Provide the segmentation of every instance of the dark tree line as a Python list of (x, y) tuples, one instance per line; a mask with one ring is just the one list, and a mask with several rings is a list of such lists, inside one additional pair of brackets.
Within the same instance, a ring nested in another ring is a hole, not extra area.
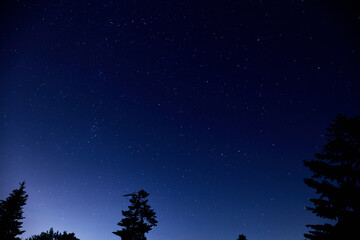
[[(149, 232), (153, 227), (157, 225), (156, 214), (154, 210), (149, 206), (147, 198), (149, 195), (145, 190), (138, 191), (140, 192), (123, 195), (126, 197), (130, 197), (130, 204), (127, 211), (122, 211), (123, 219), (117, 224), (123, 228), (113, 233), (118, 236), (123, 240), (146, 240), (145, 233)], [(25, 232), (22, 228), (23, 208), (26, 203), (28, 196), (25, 191), (25, 182), (21, 182), (19, 189), (15, 189), (6, 200), (1, 200), (0, 205), (0, 240), (20, 240), (18, 236)], [(74, 233), (67, 233), (65, 230), (63, 233), (55, 232), (52, 227), (49, 231), (43, 232), (38, 235), (34, 235), (26, 240), (79, 240)], [(241, 234), (237, 240), (246, 240), (245, 235)]]
[(50, 228), (50, 230), (46, 232), (42, 232), (41, 234), (37, 235), (35, 235), (27, 239), (28, 240), (78, 240), (80, 239), (76, 238), (74, 233), (68, 233), (65, 231), (62, 233), (58, 232), (54, 232), (53, 228)]
[[(359, 117), (349, 118), (339, 114), (336, 119), (332, 122), (327, 130), (327, 144), (322, 148), (322, 152), (315, 154), (315, 159), (304, 161), (304, 165), (310, 169), (313, 173), (312, 177), (304, 180), (307, 185), (315, 190), (319, 197), (311, 199), (313, 206), (306, 208), (321, 218), (333, 220), (335, 224), (330, 224), (306, 225), (310, 228), (309, 232), (304, 234), (305, 238), (312, 240), (329, 240), (360, 239), (360, 233), (358, 229), (360, 221), (360, 121)], [(140, 190), (139, 192), (125, 195), (125, 197), (130, 197), (130, 204), (127, 211), (122, 211), (123, 219), (117, 224), (123, 229), (113, 232), (123, 240), (146, 240), (145, 234), (149, 232), (155, 226), (157, 226), (156, 213), (150, 206), (147, 199), (149, 195), (146, 191)], [(12, 191), (9, 197), (0, 201), (0, 240), (21, 240), (18, 236), (25, 232), (22, 228), (23, 212), (23, 208), (26, 203), (28, 196), (25, 191), (25, 183), (22, 181), (19, 188)], [(48, 231), (31, 237), (26, 240), (79, 240), (74, 233), (62, 232), (64, 233), (55, 232), (52, 228)], [(246, 240), (246, 236), (242, 234), (238, 236), (237, 240)]]

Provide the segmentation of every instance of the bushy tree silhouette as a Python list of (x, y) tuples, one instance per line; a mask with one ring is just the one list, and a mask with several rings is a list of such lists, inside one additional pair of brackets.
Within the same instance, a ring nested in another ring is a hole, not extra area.
[(116, 225), (123, 227), (122, 229), (112, 233), (116, 234), (114, 235), (120, 236), (122, 240), (146, 240), (145, 233), (149, 232), (153, 228), (151, 227), (157, 226), (157, 222), (154, 210), (150, 208), (151, 207), (147, 204), (149, 200), (145, 199), (150, 195), (145, 191), (141, 189), (138, 193), (126, 194), (125, 197), (131, 197), (130, 201), (131, 205), (129, 206), (127, 211), (122, 211), (122, 215), (125, 217)]
[(41, 234), (37, 235), (35, 235), (27, 239), (28, 240), (78, 240), (80, 239), (76, 238), (74, 233), (67, 233), (66, 231), (62, 232), (64, 233), (54, 232), (53, 228), (50, 228), (50, 230), (46, 232), (42, 232)]
[(239, 235), (237, 240), (247, 240), (246, 236), (242, 234)]
[(18, 236), (25, 232), (24, 230), (19, 230), (22, 228), (22, 224), (21, 220), (24, 219), (23, 214), (23, 207), (26, 203), (28, 196), (25, 191), (25, 182), (21, 182), (19, 189), (13, 190), (9, 197), (4, 200), (0, 200), (0, 240), (20, 240)]
[(313, 172), (313, 176), (304, 180), (308, 186), (315, 189), (316, 193), (320, 194), (319, 198), (310, 199), (314, 206), (306, 208), (320, 217), (327, 219), (334, 220), (334, 224), (312, 225), (306, 225), (313, 230), (308, 233), (304, 234), (305, 238), (313, 240), (331, 240), (354, 239), (360, 239), (359, 225), (360, 221), (360, 121), (359, 117), (349, 118), (339, 114), (336, 119), (332, 122), (327, 130), (327, 143), (323, 148), (321, 153), (315, 154), (316, 160), (304, 161), (304, 165)]

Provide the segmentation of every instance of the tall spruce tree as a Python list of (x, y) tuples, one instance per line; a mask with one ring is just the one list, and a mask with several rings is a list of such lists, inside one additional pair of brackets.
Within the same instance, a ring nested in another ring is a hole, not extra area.
[(157, 222), (154, 210), (150, 208), (148, 204), (148, 200), (146, 198), (150, 195), (145, 191), (141, 189), (138, 193), (126, 194), (125, 197), (131, 197), (130, 201), (131, 205), (129, 206), (127, 211), (122, 211), (122, 215), (125, 217), (116, 225), (123, 227), (122, 229), (112, 233), (116, 234), (114, 235), (120, 236), (122, 240), (146, 240), (145, 233), (149, 232), (154, 226), (157, 226), (158, 220)]
[(9, 197), (5, 200), (0, 200), (0, 240), (20, 240), (18, 236), (25, 232), (24, 230), (21, 230), (22, 226), (21, 220), (24, 219), (23, 214), (23, 207), (26, 203), (28, 196), (25, 191), (25, 182), (21, 182), (19, 189), (13, 190)]
[(323, 148), (321, 153), (315, 154), (315, 160), (304, 161), (304, 165), (313, 172), (313, 176), (304, 180), (307, 185), (315, 190), (321, 196), (309, 200), (313, 203), (313, 207), (306, 208), (321, 218), (332, 220), (334, 221), (331, 223), (306, 226), (312, 229), (308, 233), (304, 234), (305, 238), (313, 240), (332, 240), (355, 239), (360, 239), (360, 233), (358, 228), (360, 227), (360, 121), (359, 117), (349, 118), (339, 114), (336, 119), (332, 122), (327, 130), (327, 143)]

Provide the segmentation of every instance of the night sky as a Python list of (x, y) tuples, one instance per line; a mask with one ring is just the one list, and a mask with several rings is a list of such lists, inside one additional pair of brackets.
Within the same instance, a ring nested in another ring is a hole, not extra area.
[(143, 189), (150, 193), (149, 202), (157, 213), (159, 224), (147, 236), (149, 240), (235, 240), (241, 232), (251, 240), (301, 240), (307, 230), (305, 225), (322, 221), (304, 209), (314, 192), (303, 183), (303, 179), (312, 175), (303, 165), (302, 160), (309, 160), (326, 142), (325, 129), (338, 113), (354, 116), (359, 114), (360, 66), (360, 10), (352, 1), (299, 0), (275, 1), (246, 0), (198, 1), (107, 1), (29, 1), (19, 0), (1, 3), (0, 15), (0, 200), (4, 198), (25, 179), (29, 200), (24, 209), (25, 214), (23, 238), (45, 231), (54, 226), (54, 230), (73, 232), (82, 240), (121, 240), (111, 232), (121, 229), (116, 224), (122, 218), (121, 211), (127, 208), (128, 200), (122, 195)]

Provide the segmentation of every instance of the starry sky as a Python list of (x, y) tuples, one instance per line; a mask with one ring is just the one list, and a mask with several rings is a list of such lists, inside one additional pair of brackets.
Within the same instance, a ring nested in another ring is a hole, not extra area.
[(111, 233), (120, 228), (116, 224), (122, 218), (121, 211), (127, 208), (128, 200), (122, 195), (143, 189), (150, 193), (149, 202), (157, 213), (159, 224), (147, 236), (149, 240), (235, 240), (241, 232), (251, 240), (304, 240), (305, 225), (321, 221), (304, 209), (313, 193), (302, 181), (311, 174), (303, 165), (302, 160), (309, 159), (325, 144), (325, 129), (338, 113), (354, 116), (359, 114), (360, 66), (360, 7), (356, 1), (290, 0), (154, 1), (131, 0), (111, 1), (53, 1), (7, 0), (0, 7), (0, 198), (4, 198), (25, 179), (29, 200), (25, 207), (24, 238), (50, 229), (73, 232), (82, 240), (112, 240), (121, 239)]

